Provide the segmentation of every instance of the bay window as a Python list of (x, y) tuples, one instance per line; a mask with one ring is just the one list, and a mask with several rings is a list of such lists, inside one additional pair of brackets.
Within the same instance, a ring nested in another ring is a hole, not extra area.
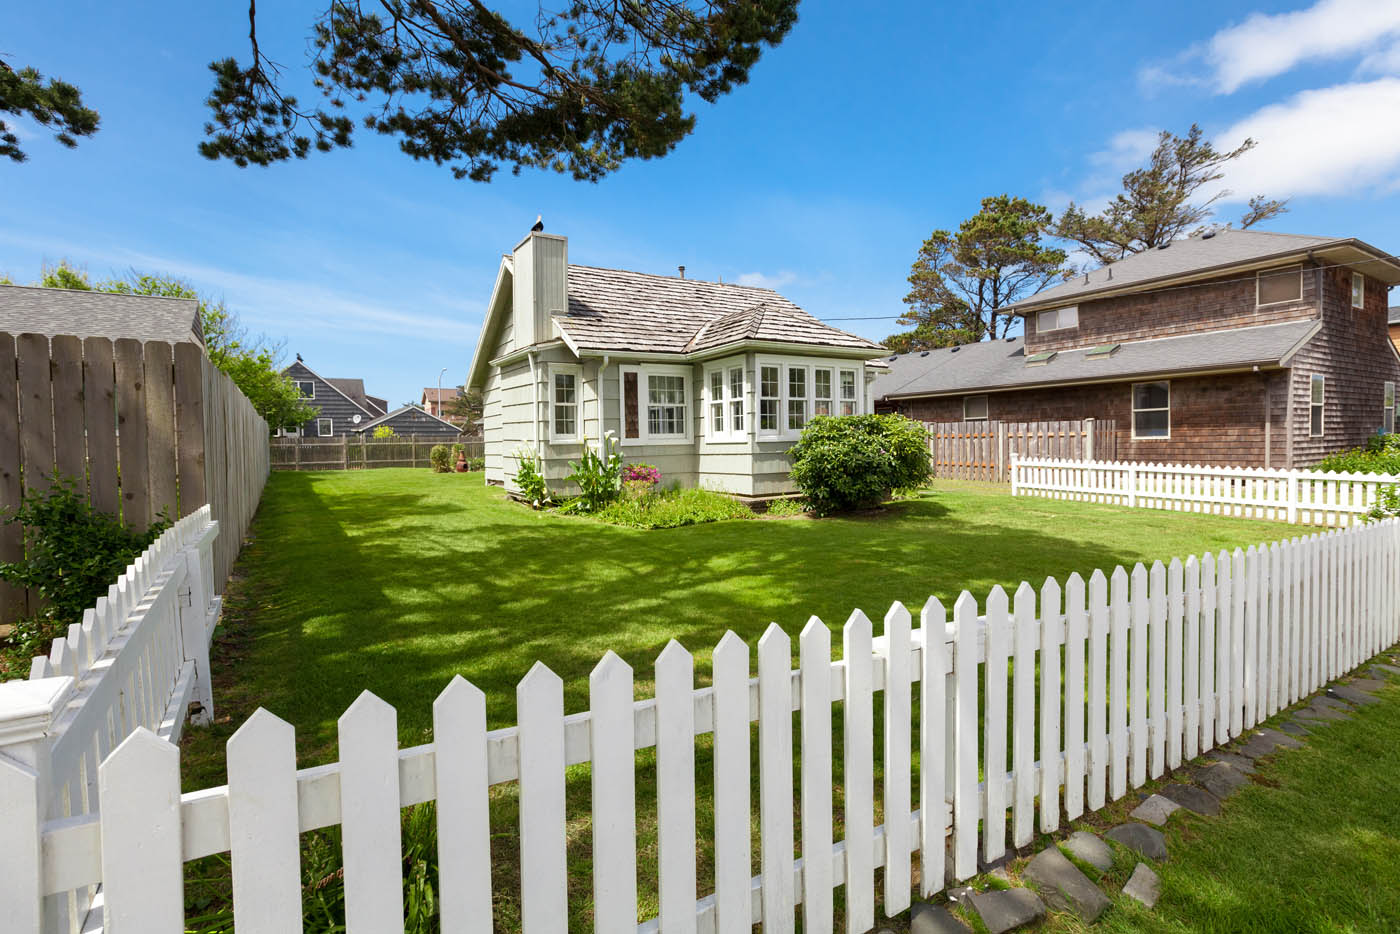
[(816, 416), (859, 415), (862, 408), (861, 397), (862, 371), (858, 365), (842, 367), (835, 361), (819, 359), (760, 358), (758, 362), (758, 436), (795, 440)]
[(730, 427), (732, 435), (742, 437), (745, 433), (745, 423), (744, 372), (743, 365), (730, 367), (728, 371), (729, 387)]
[(828, 416), (833, 414), (832, 408), (833, 402), (833, 370), (825, 368), (815, 368), (813, 372), (814, 390), (814, 405), (813, 412), (814, 416)]
[(760, 371), (759, 432), (763, 434), (777, 434), (780, 430), (779, 420), (780, 390), (780, 368), (775, 365), (762, 365)]
[(739, 442), (747, 440), (744, 412), (745, 401), (744, 369), (741, 361), (737, 363), (720, 362), (706, 372), (707, 399), (706, 403), (708, 414), (706, 440), (713, 442)]
[(787, 411), (788, 415), (786, 428), (790, 432), (799, 432), (806, 427), (807, 419), (807, 368), (789, 365), (787, 369), (788, 377), (787, 385), (788, 395)]
[(844, 416), (857, 414), (857, 390), (856, 371), (842, 369), (840, 373), (840, 388), (841, 400), (840, 414)]

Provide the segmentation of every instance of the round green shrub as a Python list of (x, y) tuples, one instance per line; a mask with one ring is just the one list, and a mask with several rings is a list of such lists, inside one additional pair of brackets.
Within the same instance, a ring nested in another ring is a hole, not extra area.
[(879, 505), (894, 492), (919, 488), (932, 477), (927, 431), (919, 423), (895, 414), (815, 417), (790, 451), (792, 480), (806, 497), (811, 509), (819, 515)]
[(452, 468), (451, 465), (451, 449), (448, 445), (442, 444), (438, 444), (433, 446), (430, 450), (430, 462), (432, 467), (435, 472), (450, 472)]

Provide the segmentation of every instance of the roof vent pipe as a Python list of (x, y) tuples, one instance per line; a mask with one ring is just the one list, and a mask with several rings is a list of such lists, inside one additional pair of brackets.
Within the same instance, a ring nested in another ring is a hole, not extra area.
[(1086, 271), (1084, 275), (1084, 284), (1086, 285), (1090, 283), (1089, 273)]
[(1109, 265), (1107, 272), (1107, 278), (1110, 282), (1112, 279), (1112, 269)]
[(685, 279), (685, 270), (687, 268), (683, 265), (679, 265), (678, 268), (680, 278)]

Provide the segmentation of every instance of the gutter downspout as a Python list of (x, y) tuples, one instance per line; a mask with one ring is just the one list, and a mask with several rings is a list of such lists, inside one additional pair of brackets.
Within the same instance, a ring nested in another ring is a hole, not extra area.
[(604, 422), (604, 378), (610, 359), (610, 354), (604, 353), (601, 361), (595, 393), (596, 397), (599, 441), (599, 452), (605, 452), (604, 441), (606, 437), (606, 430)]
[(539, 411), (540, 397), (539, 390), (536, 351), (532, 349), (526, 353), (530, 368), (532, 385), (533, 411), (532, 424), (533, 448), (536, 458), (540, 457), (540, 444)]

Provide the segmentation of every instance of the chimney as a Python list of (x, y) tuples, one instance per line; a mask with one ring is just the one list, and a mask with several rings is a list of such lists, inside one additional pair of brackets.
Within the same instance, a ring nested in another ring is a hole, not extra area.
[(678, 266), (679, 278), (684, 279), (685, 277), (685, 272), (686, 268), (683, 264)]
[(514, 346), (518, 348), (547, 341), (556, 336), (551, 316), (567, 313), (567, 236), (531, 231), (513, 250), (513, 276), (512, 291)]

